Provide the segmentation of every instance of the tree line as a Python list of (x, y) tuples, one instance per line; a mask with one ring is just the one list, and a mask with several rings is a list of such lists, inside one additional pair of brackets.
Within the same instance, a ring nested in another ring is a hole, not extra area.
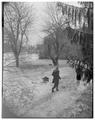
[[(45, 48), (47, 53), (48, 58), (50, 58), (55, 66), (58, 65), (58, 61), (62, 53), (63, 55), (64, 53), (64, 48), (67, 48), (74, 45), (80, 47), (80, 51), (82, 52), (82, 55), (80, 59), (90, 64), (93, 64), (93, 2), (80, 2), (77, 4), (81, 5), (77, 7), (72, 5), (66, 4), (62, 2), (54, 2), (50, 3), (47, 3), (47, 9), (46, 13), (48, 17), (49, 18), (45, 21), (45, 25), (43, 28), (42, 32), (43, 32), (47, 35), (43, 38), (44, 40), (44, 44), (43, 44)], [(31, 28), (33, 24), (34, 19), (33, 10), (33, 6), (29, 7), (26, 3), (18, 2), (20, 3), (13, 2), (15, 3), (10, 2), (8, 3), (2, 3), (3, 13), (2, 19), (3, 23), (3, 33), (5, 35), (4, 33), (8, 33), (7, 34), (8, 41), (11, 47), (11, 48), (16, 60), (16, 66), (19, 67), (19, 57), (23, 44), (28, 41), (28, 36), (29, 28)], [(69, 58), (69, 53), (68, 56)], [(69, 47), (68, 45), (69, 43)]]

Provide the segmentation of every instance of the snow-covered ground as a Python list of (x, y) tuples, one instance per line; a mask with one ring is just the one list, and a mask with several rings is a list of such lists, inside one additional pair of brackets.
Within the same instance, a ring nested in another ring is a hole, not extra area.
[[(88, 88), (83, 86), (82, 81), (81, 84), (78, 88), (76, 84), (75, 73), (74, 69), (73, 69), (66, 64), (66, 61), (62, 60), (59, 61), (59, 67), (61, 79), (59, 83), (59, 91), (57, 92), (52, 93), (51, 90), (53, 86), (52, 81), (52, 75), (53, 68), (50, 60), (38, 60), (32, 61), (31, 58), (27, 57), (26, 56), (23, 62), (22, 61), (19, 68), (13, 67), (7, 67), (7, 70), (4, 70), (3, 73), (3, 100), (4, 102), (9, 108), (13, 113), (20, 117), (66, 117), (75, 117), (78, 112), (82, 110), (80, 107), (80, 104), (82, 105), (82, 103), (76, 105), (76, 101), (80, 98), (81, 94)], [(49, 82), (45, 83), (44, 83), (42, 79), (45, 76), (49, 77)], [(82, 107), (86, 109), (87, 106), (84, 106)]]

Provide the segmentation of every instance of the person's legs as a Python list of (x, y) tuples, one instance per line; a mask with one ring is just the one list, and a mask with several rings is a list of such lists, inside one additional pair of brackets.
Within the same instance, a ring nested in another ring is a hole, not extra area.
[(77, 80), (77, 86), (81, 85), (80, 84), (80, 80)]
[(59, 81), (57, 81), (56, 86), (56, 91), (59, 91), (58, 87), (59, 83)]
[(52, 92), (54, 92), (55, 86), (56, 88), (55, 82), (54, 85), (52, 89)]
[(81, 85), (80, 84), (80, 78), (81, 80), (80, 75), (77, 75), (76, 79), (77, 77), (77, 86)]
[(89, 76), (87, 80), (87, 85), (90, 85), (91, 78)]
[(56, 87), (56, 91), (59, 91), (58, 86)]

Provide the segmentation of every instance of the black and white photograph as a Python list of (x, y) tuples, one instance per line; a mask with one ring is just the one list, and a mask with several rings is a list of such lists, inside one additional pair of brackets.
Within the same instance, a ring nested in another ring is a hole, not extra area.
[(77, 0), (69, 1), (53, 1), (27, 2), (28, 0), (16, 2), (10, 1), (4, 2), (3, 0), (1, 4), (2, 8), (2, 15), (1, 19), (2, 23), (2, 104), (1, 102), (2, 108), (2, 118), (64, 118), (93, 118), (93, 112), (94, 114), (93, 106), (94, 102), (93, 97), (93, 43), (94, 40), (93, 33), (94, 24), (93, 26), (94, 2), (92, 1), (75, 1)]

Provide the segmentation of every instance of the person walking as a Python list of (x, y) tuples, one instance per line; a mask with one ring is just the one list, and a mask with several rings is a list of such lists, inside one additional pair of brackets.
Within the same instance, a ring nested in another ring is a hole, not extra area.
[(85, 64), (84, 77), (84, 81), (86, 81), (86, 84), (90, 83), (90, 82), (93, 77), (91, 69), (87, 64)]
[(81, 80), (83, 74), (82, 67), (80, 65), (80, 60), (76, 68), (76, 73), (77, 85), (81, 84), (80, 83), (80, 79)]
[(52, 74), (53, 78), (52, 84), (53, 82), (54, 84), (54, 85), (52, 89), (52, 92), (54, 92), (55, 87), (57, 92), (58, 91), (59, 79), (61, 79), (59, 75), (59, 72), (58, 67), (56, 67)]

